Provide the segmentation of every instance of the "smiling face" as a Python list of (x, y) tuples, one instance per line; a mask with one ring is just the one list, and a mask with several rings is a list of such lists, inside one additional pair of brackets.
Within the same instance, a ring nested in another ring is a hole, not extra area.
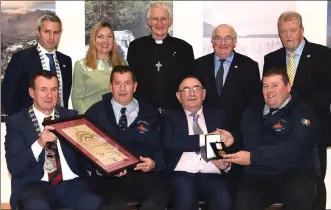
[(216, 55), (221, 58), (224, 59), (228, 58), (231, 54), (236, 46), (237, 40), (235, 36), (234, 31), (231, 27), (224, 25), (220, 26), (218, 26), (215, 30), (215, 35), (211, 42), (212, 42), (212, 46)]
[(184, 109), (192, 113), (196, 113), (198, 111), (202, 108), (203, 100), (205, 99), (206, 93), (205, 89), (202, 88), (202, 85), (199, 80), (198, 80), (194, 78), (186, 78), (188, 79), (184, 79), (180, 85), (179, 90), (176, 94), (176, 96), (179, 101), (182, 105)]
[(290, 95), (291, 87), (290, 83), (285, 84), (282, 75), (269, 75), (271, 76), (264, 77), (263, 80), (263, 94), (265, 102), (269, 108), (279, 108), (286, 100)]
[(279, 23), (278, 28), (278, 32), (282, 43), (284, 47), (290, 51), (295, 51), (300, 44), (303, 39), (304, 28), (300, 26), (299, 21), (295, 18), (293, 18), (289, 21), (284, 21)]
[(170, 16), (168, 10), (162, 7), (153, 7), (151, 10), (149, 20), (148, 18), (148, 23), (151, 28), (153, 38), (159, 40), (164, 39), (167, 35), (169, 28), (172, 22), (171, 21)]
[(35, 83), (34, 88), (29, 87), (29, 93), (33, 101), (34, 106), (40, 111), (45, 114), (47, 114), (51, 113), (57, 102), (59, 93), (58, 90), (58, 81), (56, 77), (55, 76), (50, 78), (50, 79), (45, 78), (45, 77), (40, 76), (35, 79)]
[(40, 29), (37, 33), (38, 39), (39, 44), (46, 50), (49, 52), (52, 52), (57, 46), (59, 42), (61, 35), (61, 24), (58, 22), (54, 22), (47, 20), (45, 20), (42, 24), (41, 28)]
[(100, 28), (96, 35), (95, 41), (96, 45), (97, 55), (98, 58), (106, 59), (109, 58), (110, 53), (113, 47), (114, 39), (113, 33), (112, 32), (110, 28), (106, 27), (101, 27), (103, 28)]
[(124, 106), (125, 106), (131, 103), (133, 99), (133, 95), (136, 90), (137, 86), (137, 82), (134, 82), (132, 76), (131, 72), (120, 73), (116, 72), (113, 74), (113, 78), (110, 84), (110, 89), (115, 100), (115, 101)]

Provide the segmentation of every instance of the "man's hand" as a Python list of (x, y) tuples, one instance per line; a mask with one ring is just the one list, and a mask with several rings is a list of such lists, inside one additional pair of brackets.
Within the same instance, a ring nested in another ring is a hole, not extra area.
[(234, 142), (234, 138), (232, 134), (229, 132), (225, 130), (221, 129), (216, 128), (218, 129), (217, 130), (221, 135), (221, 140), (224, 144), (227, 147), (231, 146)]
[(54, 142), (58, 139), (57, 138), (53, 132), (50, 131), (54, 130), (54, 127), (50, 126), (45, 126), (43, 131), (37, 141), (38, 141), (39, 145), (42, 147), (44, 147), (47, 143), (48, 142)]
[(147, 157), (145, 158), (140, 156), (140, 161), (141, 159), (142, 163), (137, 164), (134, 170), (140, 170), (144, 172), (147, 172), (152, 170), (155, 166), (155, 162), (151, 159)]
[(117, 177), (121, 177), (126, 175), (127, 174), (127, 170), (125, 170), (113, 176)]
[(221, 159), (217, 159), (219, 160), (212, 160), (211, 162), (218, 168), (223, 170), (227, 168), (230, 164), (230, 163), (225, 161)]
[(223, 160), (227, 162), (241, 165), (246, 166), (251, 165), (250, 154), (250, 152), (244, 151), (239, 151), (239, 152), (232, 154), (228, 154), (223, 156), (224, 158)]

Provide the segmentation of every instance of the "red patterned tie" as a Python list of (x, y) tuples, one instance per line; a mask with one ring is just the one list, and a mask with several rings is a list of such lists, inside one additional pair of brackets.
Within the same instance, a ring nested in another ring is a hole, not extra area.
[[(54, 185), (56, 185), (60, 183), (63, 179), (61, 166), (60, 159), (58, 151), (56, 144), (56, 142), (48, 142), (46, 145), (46, 149), (49, 150), (53, 150), (55, 154), (56, 166), (56, 170), (51, 173), (48, 173), (49, 182)], [(51, 120), (51, 117), (46, 117), (45, 116), (44, 121), (48, 121)]]

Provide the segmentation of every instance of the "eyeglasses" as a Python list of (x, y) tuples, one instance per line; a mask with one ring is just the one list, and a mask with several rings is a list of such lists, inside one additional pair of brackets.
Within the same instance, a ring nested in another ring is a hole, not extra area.
[(177, 91), (180, 92), (189, 93), (192, 89), (193, 91), (194, 92), (202, 92), (200, 91), (204, 90), (204, 88), (199, 86), (195, 86), (192, 88), (188, 87), (182, 88), (184, 89)]
[(151, 17), (151, 20), (155, 22), (160, 22), (158, 21), (164, 22), (170, 19), (166, 17)]
[(215, 36), (213, 39), (215, 42), (220, 43), (224, 40), (224, 43), (227, 44), (231, 41), (233, 41), (231, 40), (235, 38), (236, 37), (227, 36), (223, 38), (219, 36)]

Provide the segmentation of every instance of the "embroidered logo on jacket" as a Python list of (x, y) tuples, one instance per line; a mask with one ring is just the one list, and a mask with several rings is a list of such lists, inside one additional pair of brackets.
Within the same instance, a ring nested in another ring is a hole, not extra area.
[(277, 123), (272, 126), (274, 130), (279, 131), (281, 131), (285, 129), (283, 125), (282, 126), (281, 121), (278, 121)]
[(149, 124), (145, 121), (139, 121), (138, 120), (136, 129), (141, 133), (143, 133), (148, 132), (149, 128)]

